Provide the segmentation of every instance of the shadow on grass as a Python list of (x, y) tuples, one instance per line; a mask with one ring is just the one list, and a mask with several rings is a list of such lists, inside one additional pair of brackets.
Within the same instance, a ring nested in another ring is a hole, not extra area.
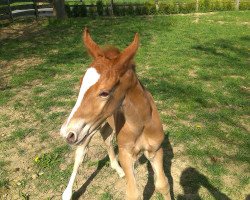
[(78, 200), (85, 192), (87, 188), (90, 184), (92, 181), (97, 175), (106, 164), (107, 163), (109, 159), (108, 155), (103, 158), (103, 159), (98, 162), (98, 165), (96, 171), (93, 173), (91, 175), (86, 182), (82, 185), (80, 189), (79, 189), (75, 192), (74, 193), (72, 197), (72, 200)]
[(250, 54), (247, 45), (250, 41), (250, 37), (247, 36), (243, 37), (238, 37), (236, 42), (235, 39), (227, 40), (229, 39), (220, 39), (212, 40), (208, 42), (201, 44), (197, 44), (192, 47), (192, 48), (196, 50), (204, 53), (203, 55), (213, 56), (215, 63), (214, 65), (211, 65), (211, 61), (206, 67), (218, 67), (218, 65), (223, 65), (227, 69), (229, 65), (230, 66), (236, 69), (241, 68), (245, 65), (246, 69), (249, 64), (249, 58)]
[[(182, 173), (180, 179), (180, 184), (183, 188), (184, 194), (177, 196), (177, 200), (199, 200), (203, 199), (199, 195), (199, 189), (202, 187), (206, 188), (215, 200), (231, 200), (227, 195), (221, 192), (209, 182), (208, 178), (203, 174), (194, 168), (188, 166)], [(173, 179), (171, 173), (172, 159), (174, 158), (173, 149), (169, 140), (169, 132), (165, 137), (163, 144), (162, 144), (164, 152), (164, 170), (169, 182), (171, 199), (174, 200)], [(148, 180), (143, 193), (143, 199), (148, 200), (152, 197), (155, 190), (154, 181), (154, 173), (152, 168), (150, 164), (143, 155), (139, 160), (141, 164), (147, 162), (148, 176)]]
[(183, 188), (184, 194), (182, 195), (178, 195), (177, 200), (199, 200), (203, 199), (199, 196), (199, 189), (202, 187), (206, 188), (213, 197), (216, 200), (230, 200), (230, 198), (228, 196), (221, 192), (211, 184), (206, 176), (202, 174), (194, 168), (190, 167), (187, 167), (182, 173), (180, 179), (180, 184)]

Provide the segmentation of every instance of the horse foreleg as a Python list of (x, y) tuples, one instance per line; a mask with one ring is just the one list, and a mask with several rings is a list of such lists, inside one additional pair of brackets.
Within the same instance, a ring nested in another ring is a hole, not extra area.
[(147, 157), (151, 164), (154, 172), (155, 174), (155, 188), (163, 195), (164, 199), (165, 200), (171, 200), (170, 191), (170, 189), (167, 177), (165, 175), (163, 165), (163, 150), (161, 147), (160, 149), (153, 153), (150, 153), (147, 151), (144, 152), (144, 155)]
[(125, 175), (123, 170), (120, 166), (117, 160), (114, 150), (112, 142), (114, 135), (114, 133), (112, 129), (107, 122), (101, 129), (100, 132), (103, 139), (105, 143), (106, 148), (108, 153), (108, 155), (110, 159), (111, 168), (115, 169), (118, 174), (121, 178)]
[(83, 146), (78, 146), (76, 150), (75, 156), (75, 160), (72, 174), (71, 175), (70, 179), (66, 188), (64, 192), (63, 191), (62, 199), (65, 200), (70, 200), (72, 196), (72, 192), (73, 186), (78, 169), (83, 160), (84, 157), (87, 150), (86, 146), (85, 145)]
[(125, 173), (125, 177), (127, 182), (126, 193), (126, 200), (138, 200), (139, 198), (139, 192), (137, 188), (136, 182), (134, 174), (134, 167), (135, 159), (126, 149), (120, 148), (119, 149), (119, 159), (122, 167)]

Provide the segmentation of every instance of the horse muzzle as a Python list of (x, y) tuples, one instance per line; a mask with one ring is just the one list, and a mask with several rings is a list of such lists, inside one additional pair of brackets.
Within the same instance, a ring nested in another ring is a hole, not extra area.
[(60, 130), (60, 135), (64, 137), (65, 138), (67, 143), (71, 145), (83, 145), (85, 142), (86, 144), (98, 129), (99, 131), (99, 127), (101, 126), (101, 123), (99, 122), (91, 124), (91, 123), (76, 122), (68, 124), (65, 122), (62, 126)]

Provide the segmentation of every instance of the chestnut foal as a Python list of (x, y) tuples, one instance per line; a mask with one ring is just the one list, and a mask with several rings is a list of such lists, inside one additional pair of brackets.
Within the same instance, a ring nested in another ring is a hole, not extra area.
[[(111, 163), (111, 167), (117, 171), (120, 177), (125, 176), (127, 182), (126, 193), (126, 199), (133, 200), (140, 198), (134, 175), (134, 164), (140, 152), (143, 152), (150, 162), (155, 173), (155, 188), (162, 194), (166, 200), (170, 200), (169, 185), (163, 169), (163, 151), (161, 145), (164, 139), (164, 133), (158, 112), (151, 95), (142, 85), (139, 81), (135, 72), (135, 66), (132, 59), (135, 55), (139, 45), (139, 36), (136, 34), (132, 43), (121, 53), (117, 48), (111, 47), (102, 50), (92, 39), (87, 29), (85, 29), (83, 36), (84, 43), (88, 51), (93, 58), (93, 61), (82, 79), (80, 91), (76, 104), (61, 129), (61, 135), (66, 138), (67, 142), (77, 146), (73, 171), (67, 187), (62, 196), (63, 200), (67, 200), (71, 199), (74, 180), (79, 166), (83, 160), (89, 142), (94, 134), (99, 131), (105, 142)], [(116, 136), (119, 150), (119, 159), (121, 168), (117, 161), (112, 144), (112, 139), (114, 135)]]

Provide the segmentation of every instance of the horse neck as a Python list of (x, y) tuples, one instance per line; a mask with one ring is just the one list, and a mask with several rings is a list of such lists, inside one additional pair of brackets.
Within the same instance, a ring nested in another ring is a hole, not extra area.
[(145, 123), (151, 115), (152, 110), (149, 98), (148, 97), (147, 92), (136, 77), (136, 81), (134, 85), (129, 89), (126, 95), (122, 105), (122, 109), (126, 122), (131, 124), (132, 125), (137, 126), (139, 125), (144, 126)]

